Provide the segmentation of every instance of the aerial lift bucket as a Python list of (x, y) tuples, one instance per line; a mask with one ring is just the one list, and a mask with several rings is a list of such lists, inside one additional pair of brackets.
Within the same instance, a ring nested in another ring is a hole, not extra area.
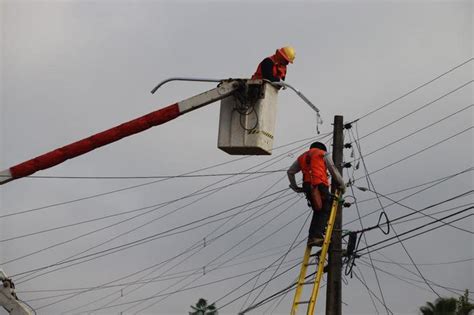
[(221, 101), (218, 139), (218, 148), (232, 155), (270, 155), (272, 151), (276, 119), (278, 88), (271, 84), (260, 80), (243, 80), (243, 90), (226, 98)]

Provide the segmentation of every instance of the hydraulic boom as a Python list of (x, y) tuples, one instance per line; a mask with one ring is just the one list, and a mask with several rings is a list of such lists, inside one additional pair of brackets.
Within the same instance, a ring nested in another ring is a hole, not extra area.
[(31, 315), (32, 313), (26, 306), (23, 302), (19, 301), (15, 293), (14, 289), (14, 285), (12, 281), (8, 278), (4, 272), (0, 268), (0, 305), (11, 315)]
[(0, 185), (4, 184), (13, 180), (28, 176), (38, 171), (52, 167), (72, 158), (79, 156), (95, 149), (109, 144), (129, 136), (143, 131), (155, 126), (163, 124), (176, 118), (181, 115), (192, 111), (214, 102), (221, 100), (242, 89), (245, 87), (245, 80), (230, 80), (223, 81), (215, 88), (153, 112), (102, 132), (70, 144), (14, 166), (0, 172)]

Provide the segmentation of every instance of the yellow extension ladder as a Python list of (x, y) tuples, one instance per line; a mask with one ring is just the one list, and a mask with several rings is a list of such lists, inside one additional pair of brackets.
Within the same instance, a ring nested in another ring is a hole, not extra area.
[[(335, 220), (340, 196), (339, 191), (337, 191), (333, 201), (331, 209), (323, 245), (319, 253), (319, 259), (317, 272), (313, 281), (305, 282), (307, 266), (314, 264), (310, 262), (310, 257), (317, 256), (318, 254), (311, 254), (312, 248), (314, 246), (306, 246), (306, 248), (297, 284), (292, 306), (291, 315), (296, 315), (299, 304), (307, 304), (307, 315), (313, 315), (319, 290), (321, 280), (324, 269), (324, 265), (330, 242)], [(310, 300), (308, 301), (300, 301), (303, 287), (310, 284), (313, 284)]]

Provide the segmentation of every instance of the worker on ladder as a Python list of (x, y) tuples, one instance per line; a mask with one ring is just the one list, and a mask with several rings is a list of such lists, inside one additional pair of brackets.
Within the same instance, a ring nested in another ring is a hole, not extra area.
[(290, 46), (286, 46), (276, 50), (275, 54), (271, 56), (264, 59), (258, 66), (256, 71), (252, 77), (252, 79), (264, 79), (268, 80), (272, 82), (278, 82), (285, 79), (287, 70), (287, 65), (294, 62), (295, 56), (295, 52), (294, 48)]
[[(291, 189), (298, 193), (305, 193), (309, 205), (313, 211), (313, 215), (309, 231), (308, 246), (322, 246), (324, 239), (324, 235), (330, 211), (332, 198), (329, 189), (329, 184), (327, 170), (331, 174), (332, 178), (337, 181), (339, 189), (342, 194), (345, 192), (345, 185), (341, 175), (335, 167), (331, 157), (323, 143), (314, 141), (311, 145), (309, 150), (300, 155), (287, 171)], [(302, 171), (303, 179), (303, 184), (300, 188), (296, 183), (295, 174)]]

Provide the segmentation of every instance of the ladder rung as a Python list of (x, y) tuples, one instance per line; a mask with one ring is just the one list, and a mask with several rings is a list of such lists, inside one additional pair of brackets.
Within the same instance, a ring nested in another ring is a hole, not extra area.
[(304, 282), (300, 285), (307, 285), (314, 284), (314, 281), (310, 281), (308, 282)]
[(307, 266), (318, 265), (318, 263), (314, 262), (313, 263), (309, 263), (305, 264)]
[(313, 254), (310, 255), (310, 257), (320, 256), (321, 252), (321, 251), (320, 249), (317, 253)]
[(301, 302), (296, 302), (296, 304), (308, 304), (311, 302), (309, 301), (299, 301)]

